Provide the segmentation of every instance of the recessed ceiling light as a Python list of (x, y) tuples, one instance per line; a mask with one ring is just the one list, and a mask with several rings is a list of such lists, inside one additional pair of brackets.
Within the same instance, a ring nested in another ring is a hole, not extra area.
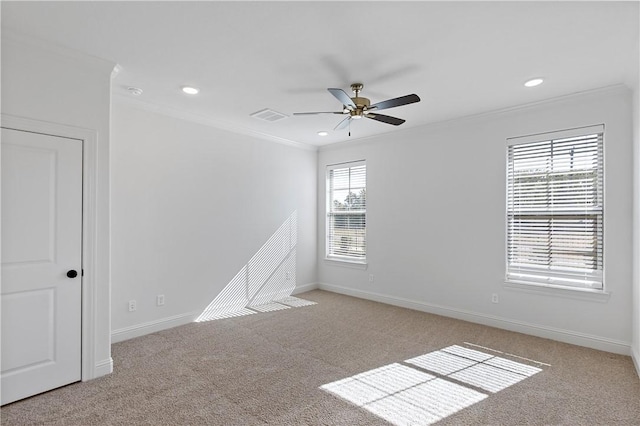
[(539, 85), (543, 83), (544, 80), (541, 78), (535, 78), (527, 81), (523, 84), (527, 87), (534, 87)]
[(183, 86), (182, 89), (183, 92), (190, 95), (194, 95), (199, 93), (199, 89), (193, 87), (187, 86)]
[(138, 96), (142, 94), (143, 92), (143, 90), (139, 88), (135, 87), (128, 87), (127, 89), (131, 95)]
[(316, 133), (320, 136), (327, 136), (328, 134), (328, 132), (326, 131), (319, 131)]

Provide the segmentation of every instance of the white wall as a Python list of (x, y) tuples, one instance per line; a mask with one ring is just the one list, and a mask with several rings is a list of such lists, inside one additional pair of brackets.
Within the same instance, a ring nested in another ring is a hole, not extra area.
[(109, 373), (111, 368), (110, 345), (109, 244), (109, 123), (111, 73), (115, 64), (77, 54), (3, 31), (2, 36), (2, 114), (97, 131), (97, 201), (97, 264), (95, 288), (95, 349), (94, 355), (96, 374)]
[[(204, 310), (290, 216), (297, 211), (297, 266), (295, 276), (298, 286), (316, 282), (316, 180), (317, 152), (244, 136), (146, 110), (130, 102), (114, 100), (112, 120), (111, 180), (112, 210), (112, 324), (115, 341), (190, 321)], [(129, 313), (127, 301), (137, 300), (137, 311)], [(157, 294), (164, 294), (166, 303), (161, 307), (156, 306)]]
[[(575, 343), (628, 354), (631, 340), (632, 294), (632, 178), (631, 99), (627, 88), (620, 86), (506, 111), (424, 127), (403, 130), (374, 138), (326, 147), (319, 152), (318, 184), (318, 266), (320, 287), (327, 289)], [(593, 297), (572, 291), (526, 290), (505, 287), (505, 202), (506, 138), (590, 125), (605, 123), (605, 282), (609, 297)], [(324, 260), (325, 167), (330, 164), (361, 159), (367, 160), (367, 218), (368, 266), (366, 270), (341, 266)], [(491, 304), (491, 293), (499, 293), (500, 303)], [(369, 274), (374, 274), (374, 282), (368, 282)], [(376, 123), (355, 123), (365, 125), (380, 125)]]

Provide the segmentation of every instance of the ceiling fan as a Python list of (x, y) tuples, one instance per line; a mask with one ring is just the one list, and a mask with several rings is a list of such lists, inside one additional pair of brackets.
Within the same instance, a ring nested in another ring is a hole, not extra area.
[(339, 130), (344, 128), (350, 124), (351, 120), (366, 118), (397, 126), (405, 122), (403, 119), (377, 113), (377, 111), (414, 103), (419, 102), (420, 98), (416, 94), (412, 94), (371, 104), (369, 99), (359, 96), (363, 87), (363, 83), (352, 83), (351, 88), (356, 97), (349, 97), (347, 93), (341, 89), (337, 88), (326, 89), (344, 105), (342, 111), (336, 112), (309, 112), (295, 113), (292, 115), (305, 115), (332, 114), (347, 115), (344, 119), (338, 123), (334, 130)]

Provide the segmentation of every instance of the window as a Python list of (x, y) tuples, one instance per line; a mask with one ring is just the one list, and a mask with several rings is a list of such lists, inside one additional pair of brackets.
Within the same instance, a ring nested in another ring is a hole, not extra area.
[(508, 140), (507, 195), (507, 280), (518, 282), (577, 288), (603, 289), (603, 138), (604, 126), (593, 126), (584, 128)]
[(366, 165), (364, 161), (360, 161), (329, 166), (327, 170), (327, 233), (326, 256), (331, 259), (360, 262), (364, 263), (366, 259)]

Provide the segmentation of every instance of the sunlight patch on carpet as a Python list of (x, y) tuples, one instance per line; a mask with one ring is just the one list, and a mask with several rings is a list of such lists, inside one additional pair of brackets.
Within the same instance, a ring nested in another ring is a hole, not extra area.
[(452, 378), (493, 393), (497, 392), (513, 385), (526, 378), (527, 376), (511, 372), (484, 364), (478, 364), (448, 376)]
[(541, 368), (477, 350), (457, 345), (453, 345), (448, 347), (409, 359), (402, 363), (394, 363), (321, 386), (320, 388), (372, 413), (394, 425), (430, 425), (487, 398), (492, 394), (507, 388), (540, 372)]
[(275, 302), (241, 308), (237, 308), (224, 311), (218, 311), (215, 313), (210, 313), (202, 318), (198, 318), (195, 322), (201, 322), (224, 319), (244, 316), (253, 314), (271, 312), (316, 305), (316, 302), (290, 296), (284, 299), (280, 299)]
[(487, 395), (454, 383), (441, 379), (435, 379), (426, 383), (409, 388), (390, 397), (381, 399), (370, 404), (366, 407), (368, 411), (396, 425), (426, 425), (431, 424), (474, 404), (485, 399)]
[(407, 363), (412, 364), (421, 368), (432, 371), (439, 374), (447, 375), (471, 366), (476, 364), (476, 361), (471, 360), (440, 351), (436, 351), (412, 359), (406, 360)]
[(268, 303), (264, 304), (255, 306), (250, 306), (251, 309), (261, 312), (266, 312), (277, 311), (286, 309), (290, 309), (290, 307), (288, 306), (277, 303)]
[(258, 313), (254, 311), (249, 309), (243, 309), (245, 308), (237, 310), (223, 313), (220, 313), (216, 315), (212, 315), (207, 318), (207, 321), (223, 319), (243, 316), (248, 315), (254, 314)]
[(311, 301), (291, 296), (285, 298), (277, 300), (275, 302), (286, 305), (292, 307), (300, 307), (309, 306), (317, 304), (316, 302)]

